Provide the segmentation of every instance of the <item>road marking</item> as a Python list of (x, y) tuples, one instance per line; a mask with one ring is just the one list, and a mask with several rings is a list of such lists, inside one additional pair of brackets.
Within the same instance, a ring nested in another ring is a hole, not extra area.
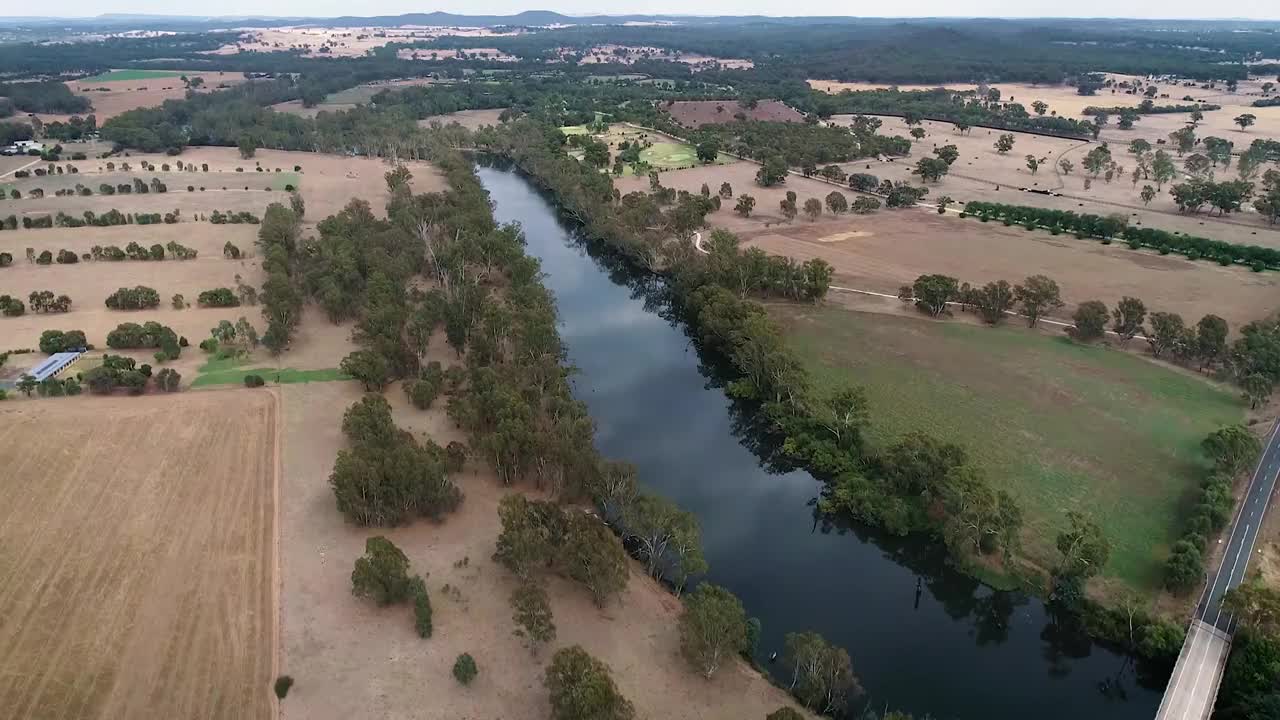
[[(1229, 586), (1239, 560), (1241, 552), (1244, 548), (1243, 541), (1238, 549), (1230, 571), (1228, 575), (1227, 585)], [(1219, 600), (1217, 612), (1212, 624), (1216, 627), (1217, 622), (1220, 618), (1222, 610), (1221, 602)], [(1246, 538), (1252, 525), (1246, 524), (1245, 531)], [(1249, 551), (1252, 552), (1252, 544)]]

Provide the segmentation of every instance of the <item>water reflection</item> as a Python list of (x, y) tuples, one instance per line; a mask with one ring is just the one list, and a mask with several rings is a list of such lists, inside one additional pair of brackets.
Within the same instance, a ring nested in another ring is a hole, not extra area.
[(923, 538), (898, 538), (815, 512), (820, 482), (788, 465), (751, 405), (729, 400), (722, 391), (722, 368), (692, 342), (661, 278), (635, 270), (600, 244), (583, 242), (561, 224), (549, 204), (525, 181), (508, 170), (484, 168), (480, 177), (492, 195), (499, 220), (522, 222), (532, 254), (540, 258), (557, 301), (570, 361), (580, 370), (573, 378), (575, 395), (587, 403), (597, 424), (597, 444), (606, 455), (635, 463), (646, 486), (696, 513), (702, 526), (710, 581), (729, 587), (763, 623), (758, 660), (782, 650), (784, 633), (814, 629), (848, 650), (867, 693), (856, 705), (888, 706), (941, 718), (1145, 719), (1154, 715), (1169, 669), (1137, 666), (1125, 655), (1090, 641), (1071, 618), (1054, 617), (1038, 599), (1016, 592), (996, 592), (950, 567), (938, 544)]

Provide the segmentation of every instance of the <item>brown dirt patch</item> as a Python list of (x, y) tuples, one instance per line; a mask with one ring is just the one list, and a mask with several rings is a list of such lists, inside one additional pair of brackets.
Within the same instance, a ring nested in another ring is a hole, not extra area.
[[(100, 126), (105, 120), (133, 109), (157, 106), (167, 100), (184, 98), (187, 90), (178, 76), (171, 77), (103, 82), (69, 81), (65, 83), (73, 92), (90, 100), (94, 108), (88, 114), (93, 114)], [(210, 92), (245, 82), (244, 74), (229, 72), (212, 72), (194, 73), (186, 72), (188, 78), (201, 77), (205, 84), (196, 92)], [(38, 114), (43, 121), (66, 120), (71, 115)]]
[(445, 125), (455, 122), (470, 130), (475, 130), (486, 125), (498, 125), (500, 116), (505, 111), (502, 109), (486, 109), (482, 110), (468, 110), (428, 117), (417, 122), (420, 126), (427, 127), (434, 123)]
[(801, 122), (805, 117), (796, 110), (777, 100), (759, 101), (755, 108), (747, 108), (737, 101), (721, 100), (710, 100), (706, 101), (677, 101), (663, 106), (678, 123), (686, 127), (699, 127), (706, 124), (731, 123), (735, 121), (735, 115), (741, 114), (750, 120), (780, 122)]
[[(553, 649), (577, 643), (612, 666), (615, 680), (643, 717), (750, 717), (787, 703), (786, 695), (740, 663), (729, 664), (709, 683), (689, 674), (677, 654), (677, 601), (634, 568), (627, 591), (603, 610), (597, 609), (580, 588), (553, 578), (548, 588), (559, 634), (555, 644), (534, 658), (515, 635), (508, 600), (514, 578), (491, 560), (499, 527), (495, 506), (506, 491), (489, 470), (474, 462), (455, 479), (467, 495), (462, 508), (439, 525), (423, 522), (395, 529), (362, 529), (346, 524), (336, 510), (326, 479), (342, 440), (339, 425), (342, 412), (361, 395), (355, 382), (284, 386), (284, 472), (281, 513), (283, 670), (299, 680), (282, 709), (283, 718), (323, 719), (362, 716), (441, 718), (516, 718), (545, 716), (548, 710), (541, 678)], [(385, 534), (407, 553), (415, 571), (424, 575), (433, 601), (434, 636), (424, 641), (415, 635), (409, 607), (376, 608), (350, 595), (350, 571), (368, 536)], [(443, 399), (429, 412), (409, 409), (398, 386), (386, 391), (402, 427), (440, 443), (461, 438), (443, 412)], [(478, 663), (480, 674), (470, 687), (460, 686), (449, 673), (456, 656), (468, 651)], [(446, 583), (458, 594), (442, 592)]]
[(11, 718), (270, 718), (276, 610), (273, 597), (274, 494), (276, 401), (268, 392), (188, 392), (177, 396), (48, 399), (6, 402), (0, 413), (6, 431), (0, 446), (0, 487), (6, 498), (0, 514), (0, 641), (6, 649), (0, 657), (0, 704)]

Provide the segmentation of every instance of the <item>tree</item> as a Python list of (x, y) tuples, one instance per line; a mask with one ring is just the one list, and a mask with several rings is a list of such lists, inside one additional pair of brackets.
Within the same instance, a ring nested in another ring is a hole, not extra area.
[(1059, 574), (1084, 578), (1098, 574), (1106, 564), (1110, 554), (1110, 544), (1099, 525), (1079, 511), (1072, 510), (1067, 513), (1069, 528), (1058, 534), (1056, 544), (1062, 558), (1058, 570)]
[(917, 307), (935, 318), (947, 311), (947, 304), (957, 296), (959, 284), (957, 278), (938, 274), (920, 275), (912, 285), (912, 294)]
[(1063, 158), (1059, 161), (1058, 165), (1063, 175), (1070, 175), (1074, 168), (1074, 164), (1070, 159)]
[(1023, 284), (1014, 287), (1014, 297), (1020, 307), (1021, 313), (1027, 317), (1029, 327), (1035, 327), (1042, 315), (1057, 309), (1063, 306), (1058, 285), (1055, 281), (1043, 275), (1033, 275), (1025, 279)]
[(1135, 139), (1129, 143), (1129, 152), (1134, 155), (1140, 157), (1148, 153), (1152, 150), (1152, 146), (1150, 142), (1144, 139)]
[(1193, 127), (1187, 126), (1169, 134), (1169, 137), (1173, 142), (1179, 156), (1191, 151), (1198, 142)]
[(1151, 170), (1152, 178), (1156, 180), (1158, 190), (1162, 189), (1164, 184), (1173, 179), (1176, 175), (1176, 167), (1171, 157), (1164, 150), (1157, 150), (1151, 162)]
[(456, 681), (465, 686), (470, 684), (478, 674), (478, 669), (472, 656), (468, 653), (463, 653), (458, 656), (452, 668), (452, 674)]
[(810, 198), (805, 201), (804, 210), (811, 222), (816, 221), (822, 212), (822, 202), (816, 198)]
[(1151, 331), (1148, 335), (1147, 339), (1152, 351), (1153, 356), (1158, 358), (1170, 351), (1176, 351), (1179, 345), (1185, 341), (1187, 334), (1185, 324), (1181, 316), (1177, 313), (1155, 312), (1150, 315)]
[(1049, 107), (1048, 104), (1041, 100), (1035, 100), (1031, 105), (1036, 114), (1043, 116)]
[(920, 176), (923, 181), (928, 182), (938, 182), (949, 170), (950, 165), (940, 158), (934, 158), (924, 157), (917, 161), (916, 165), (912, 173)]
[(785, 636), (785, 663), (792, 669), (792, 677), (789, 688), (806, 707), (823, 714), (833, 714), (844, 709), (849, 693), (859, 693), (861, 689), (853, 672), (849, 655), (844, 649), (830, 645), (821, 635), (813, 632), (789, 633)]
[(36, 390), (38, 383), (33, 376), (24, 373), (20, 378), (16, 385), (17, 389), (23, 393), (27, 397), (31, 397), (32, 393)]
[(1220, 162), (1224, 167), (1228, 166), (1231, 160), (1231, 152), (1233, 148), (1233, 143), (1222, 138), (1214, 137), (1206, 137), (1202, 142), (1205, 148), (1205, 153), (1215, 167)]
[(1240, 618), (1242, 624), (1260, 633), (1274, 637), (1280, 634), (1280, 590), (1268, 586), (1263, 580), (1260, 572), (1255, 572), (1252, 578), (1236, 587), (1227, 591), (1222, 600), (1223, 608)]
[(518, 627), (516, 633), (529, 639), (531, 648), (536, 653), (539, 648), (555, 639), (556, 631), (551, 610), (546, 592), (539, 584), (530, 580), (522, 582), (513, 592), (510, 599), (511, 604), (515, 611), (514, 620)]
[(1249, 113), (1244, 113), (1233, 118), (1233, 122), (1241, 127), (1241, 130), (1244, 131), (1255, 123), (1256, 119), (1256, 115)]
[(916, 140), (922, 140), (926, 136), (926, 132), (923, 128), (919, 127), (915, 127), (910, 129), (909, 134)]
[(556, 652), (545, 673), (544, 684), (549, 693), (553, 720), (632, 720), (635, 715), (633, 705), (620, 694), (614, 683), (608, 666), (590, 655), (580, 646), (575, 645)]
[(881, 207), (881, 202), (877, 198), (865, 196), (856, 197), (849, 210), (855, 214), (861, 215), (870, 214)]
[(1015, 294), (1014, 290), (1007, 281), (1001, 280), (997, 282), (989, 282), (984, 287), (977, 291), (976, 303), (979, 313), (985, 322), (992, 325), (1000, 323), (1004, 318), (1007, 312), (1013, 307), (1015, 300)]
[(608, 599), (625, 589), (629, 575), (626, 553), (617, 537), (604, 525), (590, 516), (577, 514), (570, 517), (566, 539), (559, 560), (567, 569), (568, 576), (586, 586), (597, 606), (602, 607)]
[(719, 196), (723, 199), (729, 199), (733, 197), (733, 190), (731, 184), (727, 182), (723, 182), (720, 187), (719, 192)]
[(380, 391), (390, 379), (390, 368), (386, 359), (380, 354), (371, 350), (357, 350), (346, 356), (340, 363), (339, 369), (344, 373), (360, 381), (363, 385), (366, 391)]
[(793, 221), (798, 214), (798, 210), (795, 199), (789, 198), (784, 198), (780, 203), (780, 209), (785, 219), (789, 222)]
[(1015, 144), (1015, 136), (1011, 133), (1002, 133), (998, 138), (994, 145), (994, 147), (999, 154), (1005, 154), (1011, 150)]
[(410, 595), (414, 608), (415, 630), (421, 638), (430, 638), (433, 632), (432, 608), (425, 583), (420, 576), (414, 576), (409, 580), (410, 590)]
[(254, 155), (258, 145), (253, 137), (247, 134), (242, 134), (238, 139), (237, 144), (241, 157), (245, 159), (252, 158)]
[(641, 493), (630, 505), (621, 525), (628, 538), (634, 542), (649, 574), (656, 578), (661, 577), (664, 560), (671, 566), (671, 572), (678, 585), (682, 585), (688, 575), (706, 565), (701, 555), (700, 529), (695, 516), (662, 497)]
[(1106, 143), (1102, 143), (1089, 151), (1083, 160), (1082, 164), (1086, 171), (1090, 172), (1095, 178), (1112, 163), (1112, 158), (1110, 150)]
[(848, 202), (845, 196), (841, 193), (837, 191), (833, 191), (826, 196), (825, 201), (827, 208), (832, 214), (839, 215), (848, 211)]
[(1212, 162), (1207, 156), (1199, 153), (1194, 153), (1186, 158), (1184, 165), (1188, 173), (1196, 177), (1207, 178), (1211, 172)]
[(745, 218), (749, 217), (755, 205), (755, 199), (749, 195), (744, 194), (739, 196), (734, 209), (736, 213)]
[(1146, 207), (1154, 199), (1157, 193), (1156, 189), (1149, 185), (1144, 185), (1140, 193), (1140, 197)]
[(1253, 465), (1261, 452), (1261, 444), (1257, 437), (1242, 425), (1231, 425), (1210, 433), (1201, 443), (1202, 450), (1214, 461), (1216, 467), (1229, 476), (1234, 476)]
[(741, 602), (729, 590), (704, 582), (685, 599), (684, 610), (679, 623), (682, 654), (689, 663), (706, 678), (710, 679), (725, 659), (746, 651), (747, 647), (747, 618)]
[(757, 183), (763, 187), (770, 187), (785, 182), (788, 169), (785, 159), (781, 157), (773, 157), (766, 160), (759, 169), (756, 176)]
[(1244, 399), (1250, 403), (1251, 409), (1255, 409), (1261, 404), (1265, 403), (1271, 394), (1273, 384), (1270, 378), (1260, 373), (1252, 373), (1242, 378), (1240, 382)]
[(367, 539), (365, 555), (357, 559), (351, 575), (353, 594), (359, 597), (370, 598), (380, 607), (409, 600), (411, 589), (410, 578), (408, 574), (409, 562), (404, 553), (388, 539), (382, 536), (374, 536)]
[(710, 138), (698, 143), (695, 147), (695, 153), (698, 160), (703, 163), (707, 164), (715, 162), (720, 152), (720, 147), (718, 139)]
[(1027, 167), (1034, 176), (1037, 172), (1041, 162), (1032, 154), (1025, 155), (1025, 163)]
[(1104, 335), (1109, 315), (1105, 304), (1097, 300), (1091, 300), (1079, 304), (1072, 318), (1074, 325), (1072, 335), (1075, 339), (1086, 342), (1098, 339)]
[(957, 146), (949, 144), (934, 150), (935, 155), (949, 166), (953, 164), (959, 157), (959, 151)]
[(1200, 361), (1200, 370), (1215, 365), (1224, 357), (1226, 350), (1226, 340), (1229, 330), (1227, 323), (1223, 318), (1212, 314), (1207, 314), (1197, 323), (1195, 351)]
[(1122, 344), (1126, 344), (1136, 335), (1143, 332), (1143, 324), (1147, 313), (1144, 303), (1139, 299), (1125, 295), (1112, 312), (1113, 322), (1112, 330), (1120, 337)]

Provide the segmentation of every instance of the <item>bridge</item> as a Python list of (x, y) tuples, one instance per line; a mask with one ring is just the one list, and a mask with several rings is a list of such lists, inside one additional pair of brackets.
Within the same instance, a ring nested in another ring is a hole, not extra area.
[(1236, 626), (1236, 619), (1222, 608), (1221, 601), (1227, 591), (1237, 586), (1244, 580), (1257, 536), (1280, 473), (1280, 421), (1265, 440), (1262, 456), (1245, 492), (1226, 539), (1225, 551), (1215, 572), (1210, 576), (1195, 608), (1187, 636), (1156, 716), (1157, 720), (1207, 720), (1211, 715)]

